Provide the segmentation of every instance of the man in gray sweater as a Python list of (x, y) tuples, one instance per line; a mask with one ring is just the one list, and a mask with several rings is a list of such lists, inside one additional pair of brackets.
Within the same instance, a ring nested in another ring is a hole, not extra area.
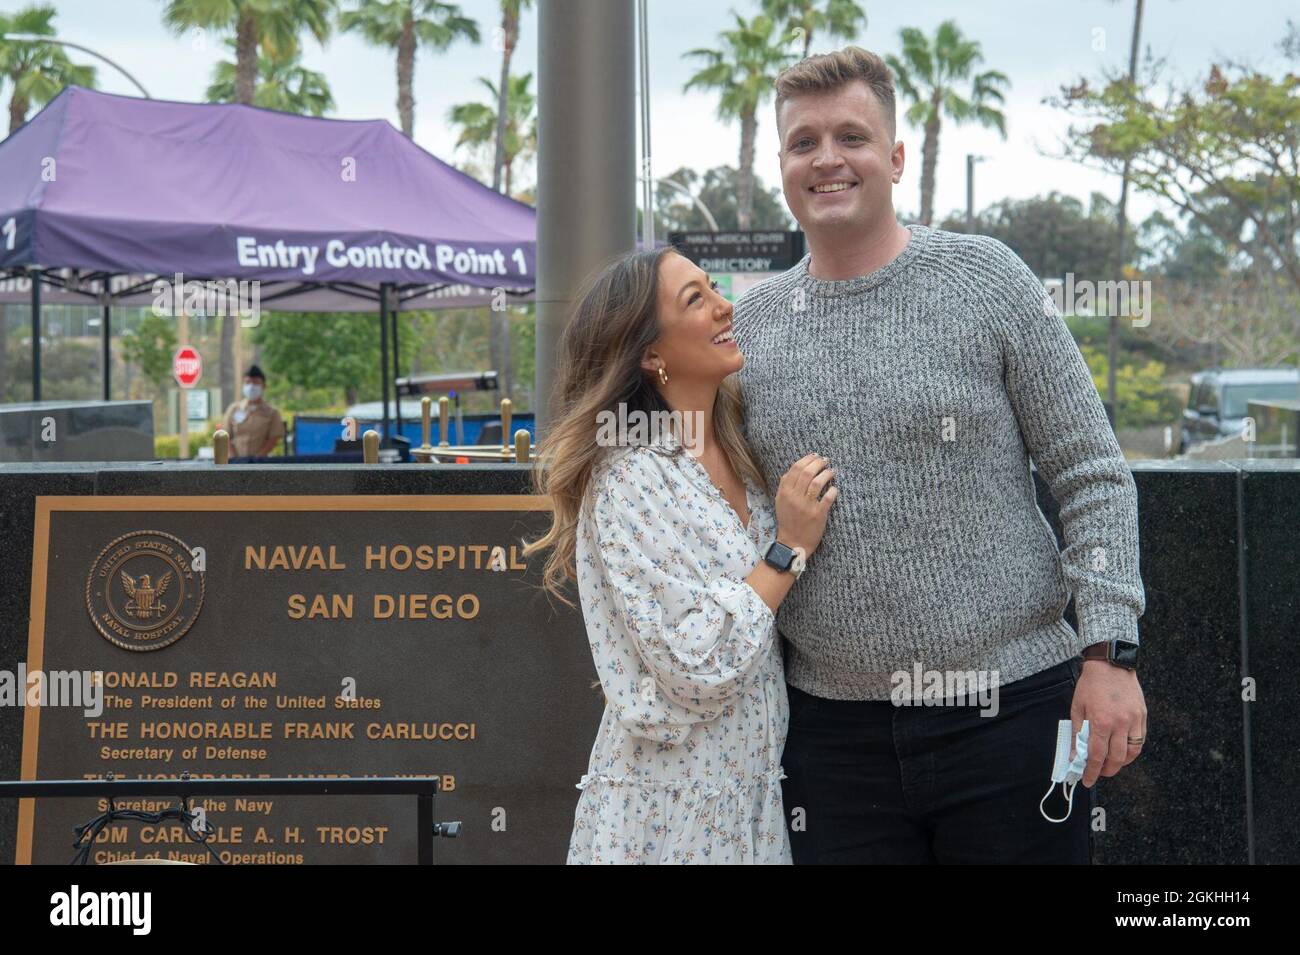
[[(904, 168), (904, 144), (896, 141), (893, 86), (886, 64), (873, 53), (852, 47), (797, 63), (778, 78), (776, 104), (784, 194), (811, 250), (794, 268), (753, 288), (735, 304), (734, 331), (746, 363), (741, 373), (750, 443), (773, 481), (810, 450), (828, 457), (840, 490), (821, 547), (779, 611), (792, 713), (783, 761), (793, 857), (798, 862), (1090, 862), (1090, 812), (1047, 790), (1072, 752), (1058, 753), (1058, 722), (1072, 720), (1070, 739), (1088, 722), (1085, 788), (1137, 758), (1145, 738), (1146, 708), (1136, 674), (1137, 619), (1146, 606), (1139, 572), (1135, 486), (1083, 358), (1042, 284), (1016, 255), (996, 239), (899, 224), (891, 196)], [(1036, 502), (1030, 457), (1060, 504), (1066, 547), (1063, 553)], [(973, 674), (995, 691), (995, 705), (955, 706), (953, 674)], [(1079, 634), (1061, 616), (1073, 593)]]

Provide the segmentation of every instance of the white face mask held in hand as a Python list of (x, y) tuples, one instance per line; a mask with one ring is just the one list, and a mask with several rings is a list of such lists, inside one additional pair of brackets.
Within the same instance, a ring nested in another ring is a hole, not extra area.
[[(1060, 823), (1067, 820), (1072, 810), (1072, 802), (1074, 791), (1086, 768), (1089, 721), (1085, 719), (1075, 739), (1075, 757), (1069, 760), (1070, 740), (1072, 720), (1061, 720), (1058, 724), (1057, 742), (1052, 775), (1052, 783), (1040, 803), (1040, 812), (1047, 821), (1054, 823)], [(1043, 809), (1043, 804), (1059, 782), (1063, 784), (1062, 791), (1067, 799), (1067, 810), (1066, 815), (1058, 819), (1048, 816)]]

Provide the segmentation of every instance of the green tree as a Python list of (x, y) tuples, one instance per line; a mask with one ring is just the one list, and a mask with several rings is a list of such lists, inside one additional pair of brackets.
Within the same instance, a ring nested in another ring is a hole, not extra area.
[[(85, 399), (99, 395), (100, 367), (98, 348), (82, 340), (56, 336), (42, 344), (42, 392), (44, 400)], [(20, 340), (14, 350), (13, 361), (14, 374), (8, 378), (0, 378), (0, 403), (30, 400), (31, 393), (31, 376), (30, 347), (27, 341)]]
[(772, 17), (761, 14), (748, 21), (732, 11), (736, 26), (719, 34), (719, 49), (696, 48), (683, 55), (695, 59), (702, 67), (683, 85), (685, 93), (695, 89), (715, 91), (719, 96), (718, 117), (724, 121), (739, 120), (741, 133), (739, 159), (737, 219), (739, 230), (751, 230), (754, 205), (754, 175), (753, 171), (758, 109), (772, 93), (777, 74), (792, 61), (785, 49), (793, 37), (789, 31), (778, 27)]
[[(298, 51), (259, 56), (258, 80), (252, 104), (264, 108), (305, 115), (321, 116), (334, 108), (334, 100), (325, 75), (302, 66)], [(236, 62), (222, 60), (214, 66), (213, 81), (206, 90), (208, 100), (214, 102), (234, 102), (237, 68)], [(225, 42), (233, 49), (234, 41), (229, 39)]]
[(42, 355), (42, 395), (47, 400), (84, 399), (98, 396), (100, 381), (100, 357), (96, 345), (82, 340), (64, 338)]
[[(509, 78), (507, 101), (507, 119), (504, 139), (499, 134), (499, 95), (494, 83), (483, 77), (479, 81), (491, 95), (490, 104), (482, 102), (457, 104), (448, 111), (448, 119), (461, 129), (455, 146), (484, 149), (492, 145), (498, 155), (504, 155), (503, 184), (505, 194), (511, 195), (514, 163), (534, 156), (537, 148), (537, 122), (536, 99), (530, 88), (532, 73)], [(493, 369), (497, 371), (504, 397), (513, 397), (512, 347), (509, 341), (511, 326), (507, 312), (494, 312), (489, 317), (490, 338), (489, 361)]]
[[(1166, 366), (1155, 359), (1139, 363), (1122, 364), (1117, 368), (1116, 381), (1117, 395), (1116, 428), (1139, 428), (1172, 422), (1177, 418), (1179, 409), (1176, 395), (1165, 382)], [(1103, 395), (1107, 380), (1108, 359), (1105, 348), (1082, 345), (1081, 349), (1099, 393)]]
[(44, 106), (67, 85), (94, 86), (96, 73), (94, 67), (72, 63), (59, 46), (34, 41), (5, 39), (7, 34), (27, 34), (53, 37), (57, 34), (52, 21), (58, 13), (53, 6), (33, 5), (12, 14), (0, 13), (0, 79), (9, 82), (9, 131), (10, 136), (24, 123), (31, 108)]
[[(413, 324), (411, 340), (417, 344), (408, 364), (412, 374), (476, 371), (509, 367), (518, 370), (519, 389), (512, 397), (519, 412), (531, 407), (534, 366), (535, 335), (532, 304), (524, 304), (498, 312), (482, 307), (409, 313)], [(500, 392), (468, 391), (460, 397), (464, 413), (499, 411), (499, 399), (508, 395)], [(509, 359), (491, 358), (493, 323), (510, 326), (498, 336), (496, 348), (510, 347)]]
[(1155, 320), (1144, 334), (1173, 352), (1198, 358), (1197, 364), (1220, 364), (1230, 367), (1270, 366), (1296, 363), (1300, 344), (1300, 297), (1289, 284), (1273, 275), (1256, 271), (1239, 274), (1230, 273), (1211, 282), (1166, 280), (1153, 283)]
[[(721, 165), (701, 174), (685, 166), (666, 177), (687, 188), (712, 214), (720, 231), (738, 231), (738, 173), (734, 167)], [(681, 193), (661, 183), (656, 186), (656, 235), (663, 235), (673, 231), (707, 230), (711, 227), (699, 209)], [(759, 177), (755, 176), (751, 228), (757, 230), (788, 230), (794, 227), (779, 187), (766, 188)]]
[[(1088, 209), (1076, 198), (1053, 192), (1046, 195), (1021, 200), (1005, 199), (982, 210), (976, 218), (974, 231), (1000, 240), (1015, 252), (1042, 278), (1062, 278), (1069, 272), (1079, 279), (1099, 281), (1111, 276), (1115, 227), (1114, 206), (1102, 194), (1094, 193)], [(949, 217), (940, 227), (949, 231), (966, 232), (965, 214)]]
[(763, 0), (764, 13), (785, 26), (795, 40), (803, 40), (802, 55), (806, 59), (809, 55), (814, 34), (824, 34), (828, 36), (851, 41), (856, 38), (860, 29), (865, 30), (867, 25), (867, 16), (855, 0), (794, 0)]
[(1139, 85), (1118, 77), (1095, 87), (1086, 79), (1063, 89), (1053, 102), (1080, 119), (1067, 133), (1065, 157), (1115, 172), (1127, 162), (1133, 187), (1167, 201), (1221, 240), (1226, 248), (1263, 272), (1280, 272), (1295, 291), (1300, 292), (1300, 157), (1295, 130), (1300, 127), (1300, 76), (1290, 72), (1277, 79), (1246, 65), (1214, 66), (1197, 85), (1158, 84), (1173, 87), (1157, 101), (1149, 91), (1160, 77)]
[[(377, 316), (372, 313), (295, 313), (265, 312), (251, 338), (258, 347), (272, 390), (290, 385), (304, 392), (325, 392), (349, 405), (380, 395), (380, 336)], [(399, 319), (399, 341), (402, 367), (408, 367), (417, 345), (409, 313), (403, 312)]]
[(463, 15), (459, 5), (430, 0), (353, 0), (354, 8), (340, 13), (339, 26), (342, 31), (359, 33), (371, 44), (396, 50), (397, 106), (403, 133), (409, 138), (413, 137), (415, 104), (413, 81), (417, 49), (422, 45), (437, 51), (446, 51), (457, 39), (466, 38), (477, 44), (480, 39), (477, 21)]
[[(928, 226), (932, 221), (935, 183), (942, 119), (946, 117), (959, 124), (971, 122), (995, 129), (1006, 138), (1005, 116), (998, 107), (1004, 102), (1004, 89), (1010, 82), (1004, 73), (992, 70), (971, 74), (983, 61), (981, 45), (976, 41), (965, 38), (953, 19), (941, 23), (932, 39), (915, 27), (900, 30), (902, 56), (887, 55), (886, 60), (894, 74), (897, 89), (910, 104), (906, 116), (909, 122), (923, 128), (920, 222)], [(958, 90), (969, 81), (969, 93), (965, 96)]]
[(146, 312), (133, 332), (122, 337), (122, 347), (125, 358), (139, 369), (141, 377), (151, 384), (160, 396), (165, 390), (167, 382), (171, 379), (172, 363), (178, 340), (175, 323), (169, 318)]
[(1290, 59), (1300, 60), (1300, 24), (1288, 19), (1286, 32), (1278, 45), (1282, 53)]
[[(537, 100), (531, 89), (532, 72), (510, 78), (508, 96), (508, 118), (505, 137), (504, 192), (510, 196), (512, 187), (512, 172), (516, 161), (531, 158), (537, 150)], [(499, 100), (497, 88), (489, 79), (480, 77), (479, 82), (488, 92), (491, 98), (489, 102), (473, 102), (454, 105), (447, 111), (448, 120), (460, 128), (455, 147), (485, 148), (496, 141), (497, 119), (496, 104)]]
[(1228, 275), (1232, 267), (1231, 255), (1219, 238), (1197, 220), (1190, 219), (1185, 229), (1178, 222), (1157, 210), (1139, 225), (1137, 231), (1139, 262), (1146, 269), (1171, 281), (1205, 284), (1215, 283)]
[[(508, 96), (511, 61), (519, 40), (520, 20), (522, 11), (532, 6), (532, 0), (498, 0), (502, 16), (500, 40), (502, 56), (499, 76), (496, 121), (492, 186), (494, 190), (501, 191), (506, 167), (508, 129), (511, 119), (510, 105)], [(510, 192), (507, 184), (505, 191)]]
[(178, 35), (195, 30), (233, 32), (236, 62), (233, 102), (252, 106), (255, 102), (260, 53), (272, 57), (293, 55), (298, 49), (302, 31), (307, 30), (320, 42), (326, 42), (331, 32), (331, 20), (337, 0), (165, 0), (163, 22)]

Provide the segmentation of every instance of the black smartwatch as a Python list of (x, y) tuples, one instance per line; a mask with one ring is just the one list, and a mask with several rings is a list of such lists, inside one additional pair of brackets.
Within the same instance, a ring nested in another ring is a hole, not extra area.
[(1082, 654), (1084, 660), (1092, 659), (1103, 660), (1132, 671), (1137, 670), (1138, 643), (1118, 639), (1112, 641), (1095, 644), (1085, 648)]
[(792, 573), (797, 580), (806, 566), (806, 558), (802, 548), (792, 548), (773, 539), (763, 558), (766, 563), (779, 571)]

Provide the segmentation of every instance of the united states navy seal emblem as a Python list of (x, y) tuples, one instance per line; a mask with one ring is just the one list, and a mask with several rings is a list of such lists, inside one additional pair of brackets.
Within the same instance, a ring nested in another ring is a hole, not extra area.
[(93, 564), (87, 580), (86, 597), (89, 615), (100, 633), (113, 644), (131, 651), (157, 650), (177, 642), (193, 625), (201, 608), (204, 595), (204, 573), (194, 570), (190, 548), (173, 535), (158, 531), (138, 531), (119, 537), (105, 547)]

